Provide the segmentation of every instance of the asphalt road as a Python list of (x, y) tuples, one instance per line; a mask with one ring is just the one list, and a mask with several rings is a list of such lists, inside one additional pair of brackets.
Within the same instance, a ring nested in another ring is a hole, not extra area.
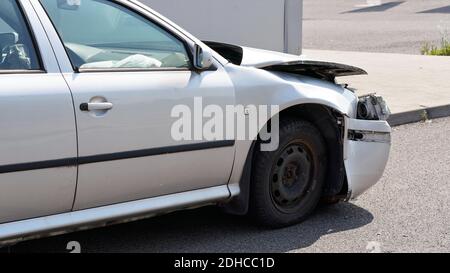
[(427, 123), (419, 123), (394, 128), (392, 153), (385, 175), (379, 183), (357, 201), (330, 206), (321, 206), (310, 219), (302, 224), (279, 230), (267, 230), (256, 227), (247, 218), (225, 215), (212, 207), (174, 213), (169, 215), (136, 222), (26, 242), (10, 247), (9, 252), (66, 252), (67, 242), (78, 241), (81, 245), (81, 252), (369, 252), (373, 251), (386, 252), (450, 252), (450, 140), (450, 117)]
[[(446, 35), (450, 40), (450, 0), (368, 0), (304, 0), (303, 47), (309, 49), (317, 49), (351, 51), (380, 52), (393, 53), (420, 54), (420, 50), (425, 43), (439, 44), (442, 38)], [(382, 5), (371, 7), (362, 7), (368, 2), (375, 3), (380, 1)]]

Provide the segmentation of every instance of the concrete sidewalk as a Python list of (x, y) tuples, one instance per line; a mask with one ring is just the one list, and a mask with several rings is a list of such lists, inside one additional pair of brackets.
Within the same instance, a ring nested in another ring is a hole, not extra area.
[(315, 50), (304, 49), (303, 52), (305, 59), (327, 61), (347, 64), (365, 69), (369, 75), (342, 77), (338, 79), (338, 83), (348, 83), (350, 87), (356, 88), (358, 96), (370, 93), (377, 93), (385, 98), (393, 114), (392, 121), (393, 125), (414, 122), (426, 118), (436, 118), (450, 115), (450, 57), (411, 55), (383, 53), (374, 53), (339, 51)]

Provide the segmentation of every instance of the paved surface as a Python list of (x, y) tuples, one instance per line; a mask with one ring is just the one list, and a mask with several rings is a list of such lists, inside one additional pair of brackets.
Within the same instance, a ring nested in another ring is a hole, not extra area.
[[(424, 44), (428, 42), (439, 43), (445, 32), (450, 36), (450, 2), (446, 0), (368, 0), (304, 0), (304, 17), (303, 38), (304, 48), (311, 49), (339, 50), (344, 51), (383, 52), (414, 54), (420, 54), (420, 50)], [(368, 7), (363, 7), (367, 2), (372, 3), (382, 2), (380, 6)]]
[(377, 53), (358, 52), (313, 50), (304, 50), (303, 53), (307, 59), (320, 60), (342, 63), (352, 65), (363, 68), (368, 72), (368, 76), (363, 76), (341, 77), (338, 81), (342, 83), (349, 83), (351, 87), (358, 89), (357, 93), (361, 95), (375, 92), (385, 98), (393, 113), (397, 113), (426, 108), (450, 104), (450, 57), (444, 56), (428, 56), (399, 54)]
[(355, 202), (319, 208), (311, 219), (302, 224), (279, 230), (266, 230), (255, 227), (245, 218), (224, 215), (214, 208), (206, 208), (182, 212), (137, 222), (27, 242), (11, 247), (10, 252), (64, 252), (69, 241), (80, 241), (83, 252), (368, 252), (372, 250), (387, 252), (450, 252), (450, 163), (450, 143), (448, 139), (450, 132), (450, 117), (427, 123), (421, 123), (396, 127), (393, 133), (393, 146), (392, 155), (385, 174), (379, 183)]

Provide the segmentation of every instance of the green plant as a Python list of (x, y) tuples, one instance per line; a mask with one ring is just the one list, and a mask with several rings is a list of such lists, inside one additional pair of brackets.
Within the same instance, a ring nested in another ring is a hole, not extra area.
[(447, 39), (443, 38), (440, 46), (431, 45), (428, 43), (427, 43), (422, 47), (421, 52), (424, 55), (446, 56), (450, 56), (450, 43)]

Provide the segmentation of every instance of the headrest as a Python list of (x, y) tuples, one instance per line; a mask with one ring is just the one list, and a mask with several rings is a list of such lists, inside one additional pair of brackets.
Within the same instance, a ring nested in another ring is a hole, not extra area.
[(10, 32), (12, 33), (0, 33), (0, 45), (2, 48), (6, 46), (11, 45), (17, 44), (19, 39), (19, 35), (15, 32)]

